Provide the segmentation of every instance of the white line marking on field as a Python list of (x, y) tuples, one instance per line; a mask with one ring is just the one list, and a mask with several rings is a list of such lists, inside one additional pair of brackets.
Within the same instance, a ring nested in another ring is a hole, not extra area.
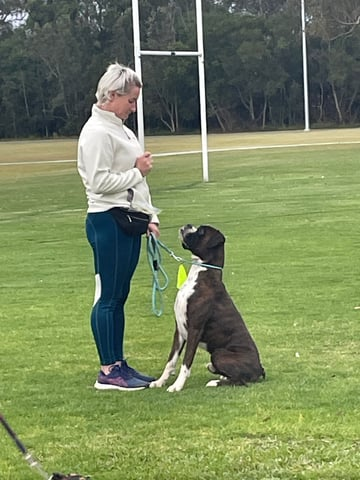
[[(218, 152), (237, 151), (256, 150), (260, 149), (293, 148), (316, 146), (346, 145), (356, 144), (360, 144), (360, 141), (339, 141), (335, 142), (304, 143), (290, 144), (261, 145), (220, 148), (212, 148), (208, 149), (208, 152)], [(77, 161), (74, 159), (67, 159), (65, 160), (55, 160), (33, 161), (25, 162), (27, 161), (15, 162), (0, 162), (0, 166), (45, 164), (54, 164), (73, 163)], [(191, 151), (158, 153), (151, 156), (155, 157), (161, 157), (185, 155), (202, 153), (202, 150), (189, 150)]]
[(64, 163), (73, 163), (77, 161), (73, 159), (70, 160), (51, 160), (37, 161), (33, 161), (25, 162), (27, 161), (13, 162), (0, 162), (0, 166), (20, 165), (25, 165), (44, 164)]
[[(360, 144), (360, 141), (340, 141), (336, 142), (332, 142), (310, 143), (288, 144), (281, 144), (258, 146), (244, 146), (236, 147), (220, 148), (216, 148), (208, 149), (208, 152), (224, 152), (228, 151), (251, 150), (264, 149), (287, 148), (303, 147), (312, 146), (328, 146), (335, 145), (356, 144)], [(153, 156), (163, 157), (161, 156), (171, 156), (189, 154), (195, 154), (202, 153), (201, 150), (192, 150), (194, 151), (178, 152), (174, 152), (153, 154)]]

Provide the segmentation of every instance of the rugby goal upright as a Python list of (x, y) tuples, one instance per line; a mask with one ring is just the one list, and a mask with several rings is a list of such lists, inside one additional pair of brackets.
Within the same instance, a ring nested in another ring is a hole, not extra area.
[[(133, 29), (134, 47), (135, 70), (141, 78), (141, 57), (146, 55), (150, 56), (194, 56), (198, 58), (199, 97), (200, 103), (200, 115), (201, 137), (202, 157), (203, 181), (207, 182), (209, 180), (208, 167), (207, 127), (206, 110), (205, 78), (204, 61), (203, 33), (202, 12), (202, 0), (195, 0), (196, 10), (197, 46), (197, 51), (163, 51), (141, 50), (140, 43), (140, 33), (139, 10), (138, 0), (132, 0)], [(144, 146), (144, 121), (143, 104), (142, 89), (141, 89), (138, 101), (137, 111), (138, 135), (140, 143)]]

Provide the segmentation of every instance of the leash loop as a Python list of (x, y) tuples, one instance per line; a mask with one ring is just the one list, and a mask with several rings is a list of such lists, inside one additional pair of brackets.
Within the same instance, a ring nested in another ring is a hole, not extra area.
[(167, 287), (169, 283), (169, 279), (162, 265), (162, 261), (161, 254), (159, 247), (159, 240), (157, 240), (154, 234), (151, 232), (147, 238), (147, 252), (148, 260), (152, 274), (153, 281), (152, 282), (152, 308), (153, 312), (156, 316), (160, 317), (163, 311), (163, 302), (162, 293)]

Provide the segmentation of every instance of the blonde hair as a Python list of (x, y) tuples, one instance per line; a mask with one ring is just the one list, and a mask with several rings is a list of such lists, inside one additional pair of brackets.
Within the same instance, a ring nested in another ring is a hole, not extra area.
[(120, 95), (126, 95), (132, 87), (136, 86), (140, 88), (143, 86), (140, 78), (136, 72), (129, 68), (116, 62), (109, 65), (106, 71), (99, 80), (97, 87), (96, 96), (98, 104), (101, 105), (110, 100), (110, 93), (115, 91)]

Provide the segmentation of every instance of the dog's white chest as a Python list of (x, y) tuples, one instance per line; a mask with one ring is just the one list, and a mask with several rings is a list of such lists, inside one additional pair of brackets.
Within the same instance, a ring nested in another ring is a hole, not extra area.
[(174, 307), (175, 314), (178, 330), (183, 339), (187, 340), (187, 306), (190, 298), (195, 291), (199, 273), (207, 269), (198, 265), (192, 265), (189, 272), (187, 279), (179, 290), (176, 297)]

